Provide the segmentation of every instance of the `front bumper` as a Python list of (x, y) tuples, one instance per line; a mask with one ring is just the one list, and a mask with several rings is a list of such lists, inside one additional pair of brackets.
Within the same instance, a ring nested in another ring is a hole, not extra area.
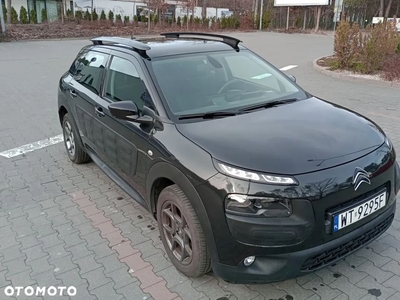
[[(214, 272), (223, 279), (234, 282), (266, 282), (283, 280), (303, 274), (333, 263), (372, 241), (389, 228), (392, 222), (396, 207), (396, 196), (399, 186), (399, 167), (395, 160), (395, 154), (387, 149), (382, 148), (356, 160), (336, 167), (313, 173), (295, 176), (300, 186), (292, 187), (280, 187), (241, 180), (218, 174), (196, 188), (205, 208), (212, 228), (214, 241), (212, 257)], [(292, 199), (293, 215), (287, 218), (257, 218), (233, 216), (226, 213), (223, 200), (229, 194), (237, 194), (254, 195)], [(365, 200), (385, 188), (388, 195), (386, 207), (359, 221), (336, 232), (332, 232), (332, 224), (329, 215)], [(352, 177), (356, 167), (362, 167), (368, 170), (372, 175), (370, 184), (364, 184), (356, 191), (352, 183)], [(256, 260), (250, 267), (244, 267), (244, 258), (255, 255)], [(368, 231), (376, 228), (374, 232)]]
[(248, 267), (241, 263), (236, 266), (222, 264), (216, 261), (212, 261), (212, 267), (215, 274), (226, 281), (234, 283), (244, 283), (248, 284), (255, 283), (264, 283), (281, 281), (300, 276), (332, 264), (337, 261), (364, 247), (377, 238), (390, 227), (394, 218), (396, 207), (396, 200), (386, 210), (386, 211), (368, 223), (339, 238), (333, 240), (322, 245), (300, 251), (290, 253), (269, 255), (263, 255), (257, 256), (253, 264)]

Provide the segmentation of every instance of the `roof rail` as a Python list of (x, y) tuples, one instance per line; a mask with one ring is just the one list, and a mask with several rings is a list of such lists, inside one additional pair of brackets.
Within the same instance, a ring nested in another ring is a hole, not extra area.
[[(168, 33), (163, 33), (160, 35), (167, 37), (174, 38), (178, 38), (183, 35), (197, 36), (201, 37), (209, 37), (222, 38), (224, 43), (229, 45), (237, 51), (239, 51), (238, 43), (242, 42), (242, 41), (233, 37), (222, 35), (207, 33), (187, 32), (172, 32)], [(203, 41), (207, 39), (203, 38)]]
[(133, 48), (133, 50), (138, 50), (139, 52), (143, 52), (147, 51), (151, 49), (151, 47), (145, 44), (133, 39), (116, 37), (111, 37), (101, 36), (103, 37), (99, 37), (93, 38), (91, 40), (94, 45), (104, 45), (104, 41), (106, 43), (115, 44), (119, 44)]

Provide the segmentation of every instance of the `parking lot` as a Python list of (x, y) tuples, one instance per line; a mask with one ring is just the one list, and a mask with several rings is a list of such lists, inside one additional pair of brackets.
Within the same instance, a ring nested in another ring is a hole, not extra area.
[[(150, 215), (117, 186), (93, 163), (77, 166), (68, 161), (63, 144), (56, 139), (61, 133), (57, 110), (57, 86), (59, 78), (68, 68), (79, 49), (90, 42), (86, 40), (63, 40), (7, 43), (0, 46), (0, 153), (11, 154), (9, 150), (26, 145), (34, 150), (20, 155), (0, 156), (0, 299), (128, 299), (167, 300), (172, 299), (253, 300), (291, 300), (400, 299), (400, 217), (398, 213), (391, 228), (377, 240), (339, 263), (302, 277), (278, 283), (258, 285), (233, 285), (214, 277), (212, 273), (197, 279), (190, 279), (183, 276), (172, 266), (163, 250), (156, 223)], [(250, 48), (286, 72), (295, 76), (299, 84), (316, 96), (357, 111), (376, 122), (388, 135), (400, 154), (400, 90), (332, 78), (313, 70), (312, 61), (333, 52), (333, 37), (329, 35), (291, 35), (272, 33), (234, 33)], [(76, 288), (76, 295), (48, 297), (6, 296), (4, 292), (7, 286), (38, 287), (63, 286)], [(54, 145), (43, 147), (43, 141), (54, 137)]]

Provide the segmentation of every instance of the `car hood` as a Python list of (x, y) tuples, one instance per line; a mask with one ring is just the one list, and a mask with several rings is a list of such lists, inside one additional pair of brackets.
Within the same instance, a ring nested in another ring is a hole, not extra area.
[(313, 97), (309, 99), (236, 116), (207, 120), (200, 122), (177, 124), (178, 130), (187, 138), (211, 154), (213, 158), (235, 166), (251, 170), (275, 174), (292, 175), (307, 173), (332, 167), (354, 160), (371, 152), (383, 144), (385, 140), (385, 136), (381, 129), (371, 121), (356, 113), (334, 104)]

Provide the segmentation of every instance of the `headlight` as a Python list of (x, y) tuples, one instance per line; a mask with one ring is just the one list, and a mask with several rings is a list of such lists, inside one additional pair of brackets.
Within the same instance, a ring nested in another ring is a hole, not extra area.
[(297, 185), (298, 183), (294, 178), (285, 176), (281, 176), (262, 174), (255, 172), (243, 170), (235, 167), (229, 166), (225, 164), (217, 162), (218, 169), (223, 173), (234, 177), (262, 183), (266, 183), (280, 185)]
[(387, 137), (385, 137), (385, 142), (389, 149), (390, 150), (392, 150), (393, 145), (389, 138)]
[(289, 217), (292, 213), (292, 205), (290, 200), (284, 199), (278, 199), (266, 197), (253, 196), (237, 194), (231, 194), (226, 197), (225, 204), (225, 208), (228, 213), (240, 215), (244, 216), (259, 217)]

